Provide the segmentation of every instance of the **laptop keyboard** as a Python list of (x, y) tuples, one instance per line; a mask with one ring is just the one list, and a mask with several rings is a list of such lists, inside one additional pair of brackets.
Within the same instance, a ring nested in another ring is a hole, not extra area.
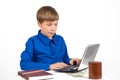
[(56, 69), (56, 71), (63, 72), (74, 72), (78, 71), (78, 69), (79, 65), (70, 65), (64, 68)]

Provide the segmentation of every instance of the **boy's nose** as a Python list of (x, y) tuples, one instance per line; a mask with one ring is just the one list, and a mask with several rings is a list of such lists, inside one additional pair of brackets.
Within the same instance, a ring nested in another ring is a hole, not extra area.
[(55, 31), (56, 29), (56, 27), (54, 26), (52, 26), (51, 30)]

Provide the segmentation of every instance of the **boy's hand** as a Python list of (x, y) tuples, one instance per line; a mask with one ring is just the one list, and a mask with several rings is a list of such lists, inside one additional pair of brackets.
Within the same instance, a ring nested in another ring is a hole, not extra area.
[(69, 66), (63, 62), (58, 62), (60, 63), (51, 64), (49, 69), (51, 70), (59, 68), (63, 68), (67, 66)]
[(74, 65), (75, 61), (77, 66), (78, 65), (79, 65), (81, 61), (81, 59), (76, 58), (72, 58), (70, 61), (70, 65)]

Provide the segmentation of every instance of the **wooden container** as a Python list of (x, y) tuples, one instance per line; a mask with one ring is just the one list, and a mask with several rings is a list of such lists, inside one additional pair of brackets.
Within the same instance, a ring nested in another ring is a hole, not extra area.
[(89, 78), (92, 79), (101, 79), (102, 77), (102, 62), (98, 61), (91, 61), (87, 64), (89, 64)]

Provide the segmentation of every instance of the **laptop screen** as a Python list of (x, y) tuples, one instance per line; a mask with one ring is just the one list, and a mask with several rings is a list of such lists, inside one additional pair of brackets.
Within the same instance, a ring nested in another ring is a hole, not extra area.
[(82, 60), (78, 69), (79, 70), (80, 70), (84, 69), (88, 67), (88, 62), (90, 61), (94, 61), (96, 54), (100, 45), (101, 44), (92, 44), (87, 46), (83, 55)]

